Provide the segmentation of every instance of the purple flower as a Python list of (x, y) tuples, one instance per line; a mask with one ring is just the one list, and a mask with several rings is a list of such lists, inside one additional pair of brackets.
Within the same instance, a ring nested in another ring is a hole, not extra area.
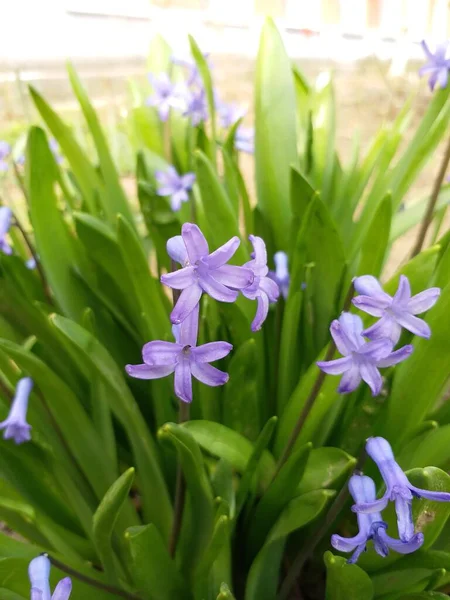
[(265, 244), (261, 237), (252, 235), (248, 235), (253, 247), (252, 259), (243, 266), (251, 269), (254, 275), (254, 279), (252, 284), (242, 290), (242, 294), (247, 298), (253, 300), (257, 299), (257, 309), (255, 317), (251, 325), (252, 332), (258, 331), (261, 327), (267, 316), (270, 302), (274, 302), (278, 299), (280, 291), (276, 282), (268, 276), (267, 257), (267, 253)]
[(51, 563), (46, 555), (41, 555), (30, 562), (28, 570), (29, 577), (31, 584), (31, 600), (69, 600), (72, 588), (71, 578), (65, 578), (59, 581), (52, 595), (51, 594), (49, 580)]
[(176, 211), (180, 210), (182, 203), (189, 201), (188, 191), (191, 190), (196, 178), (195, 173), (187, 173), (184, 175), (179, 175), (174, 167), (170, 166), (166, 171), (155, 171), (155, 178), (159, 185), (156, 193), (160, 196), (170, 196), (171, 210)]
[(363, 335), (373, 340), (384, 337), (390, 338), (395, 344), (399, 340), (402, 327), (420, 337), (429, 338), (431, 334), (431, 330), (426, 322), (414, 316), (430, 309), (436, 303), (441, 291), (439, 287), (430, 288), (412, 297), (409, 281), (406, 276), (401, 275), (397, 291), (393, 297), (389, 296), (383, 289), (376, 278), (369, 275), (354, 278), (354, 289), (361, 295), (353, 299), (353, 303), (356, 307), (373, 316), (381, 318), (373, 325), (364, 331)]
[[(362, 552), (366, 550), (367, 541), (372, 540), (376, 552), (382, 557), (386, 557), (391, 549), (401, 554), (409, 554), (420, 548), (424, 540), (424, 536), (421, 532), (416, 534), (406, 542), (391, 537), (386, 533), (387, 525), (382, 518), (381, 513), (377, 511), (369, 514), (357, 513), (358, 531), (357, 535), (351, 538), (345, 538), (336, 534), (331, 537), (331, 545), (337, 550), (343, 552), (354, 552), (347, 563), (356, 563)], [(356, 505), (373, 502), (376, 498), (375, 484), (371, 478), (363, 475), (353, 475), (349, 481), (349, 491)]]
[(254, 128), (246, 128), (241, 125), (237, 128), (235, 139), (235, 148), (240, 151), (250, 154), (254, 153)]
[(276, 282), (278, 286), (283, 297), (287, 299), (289, 289), (290, 277), (288, 266), (288, 257), (286, 253), (282, 251), (279, 251), (274, 254), (275, 271), (269, 271), (269, 277)]
[(6, 240), (6, 236), (9, 230), (11, 225), (12, 211), (8, 207), (2, 206), (4, 207), (0, 207), (0, 251), (8, 255), (12, 254), (12, 248)]
[(34, 257), (30, 257), (25, 263), (25, 265), (27, 268), (27, 269), (31, 270), (35, 269), (37, 265), (36, 260)]
[(391, 447), (388, 441), (381, 437), (372, 437), (367, 440), (366, 447), (367, 454), (372, 458), (377, 465), (386, 486), (386, 491), (382, 498), (358, 502), (351, 508), (356, 513), (377, 513), (385, 508), (390, 500), (395, 502), (399, 535), (402, 541), (411, 541), (414, 537), (414, 524), (412, 518), (412, 501), (413, 497), (425, 498), (433, 501), (450, 502), (450, 493), (424, 490), (411, 485), (407, 477), (395, 460)]
[(188, 116), (191, 120), (193, 127), (197, 126), (208, 119), (208, 107), (205, 89), (203, 88), (197, 90), (191, 91), (187, 98), (187, 106), (183, 116)]
[(384, 338), (366, 342), (363, 337), (363, 324), (359, 316), (344, 312), (339, 319), (331, 322), (330, 331), (338, 350), (345, 357), (336, 360), (316, 362), (319, 368), (328, 374), (335, 375), (343, 374), (338, 389), (339, 393), (348, 393), (354, 391), (363, 379), (368, 384), (372, 391), (373, 396), (379, 395), (382, 387), (382, 378), (377, 368), (391, 366), (405, 360), (413, 350), (412, 345), (407, 345), (393, 352), (393, 341)]
[(50, 138), (49, 142), (49, 146), (52, 153), (55, 159), (58, 164), (62, 164), (63, 160), (63, 158), (60, 152), (60, 148), (58, 143), (54, 138)]
[(430, 74), (429, 83), (429, 88), (433, 91), (437, 82), (438, 82), (441, 89), (446, 88), (448, 81), (448, 74), (450, 67), (450, 60), (446, 58), (449, 42), (444, 42), (436, 45), (436, 49), (434, 55), (430, 50), (426, 42), (422, 40), (421, 44), (427, 59), (427, 63), (419, 69), (419, 75), (422, 76), (426, 74)]
[(9, 439), (13, 439), (17, 445), (32, 439), (30, 434), (31, 426), (27, 423), (26, 418), (29, 398), (33, 385), (33, 379), (26, 377), (19, 380), (17, 384), (15, 396), (12, 402), (9, 414), (6, 420), (0, 423), (0, 430), (4, 430), (3, 436), (5, 440)]
[[(187, 68), (188, 74), (187, 85), (192, 86), (196, 85), (197, 86), (202, 87), (203, 83), (201, 76), (196, 63), (194, 59), (192, 58), (183, 59), (183, 58), (172, 57), (172, 62), (177, 65)], [(203, 53), (203, 57), (206, 59), (208, 66), (211, 71), (212, 65), (210, 60), (209, 53)]]
[(220, 120), (222, 128), (229, 128), (233, 126), (238, 120), (245, 116), (247, 110), (237, 104), (233, 103), (228, 103), (224, 102), (219, 99), (216, 99), (217, 110)]
[(240, 239), (236, 236), (210, 254), (208, 244), (197, 224), (185, 223), (182, 227), (182, 234), (169, 239), (167, 243), (167, 250), (170, 257), (175, 261), (181, 264), (183, 268), (161, 276), (162, 283), (174, 289), (183, 290), (171, 314), (171, 322), (177, 324), (182, 323), (198, 304), (204, 291), (214, 299), (223, 302), (234, 302), (238, 296), (238, 292), (252, 283), (254, 278), (252, 271), (248, 268), (225, 264), (233, 257), (240, 243)]
[(156, 76), (149, 73), (149, 79), (155, 93), (146, 100), (148, 105), (157, 108), (160, 120), (165, 122), (168, 119), (170, 108), (182, 108), (181, 90), (180, 87), (172, 83), (166, 73), (161, 73)]
[(207, 363), (226, 357), (232, 349), (232, 345), (226, 342), (212, 342), (196, 347), (199, 310), (198, 305), (180, 325), (173, 325), (173, 331), (176, 342), (153, 341), (144, 345), (142, 353), (144, 364), (136, 365), (126, 365), (126, 371), (130, 376), (141, 379), (156, 379), (174, 373), (174, 386), (176, 396), (181, 400), (188, 403), (192, 402), (192, 376), (209, 386), (218, 386), (226, 384), (230, 376)]
[(7, 159), (8, 159), (11, 152), (11, 146), (6, 141), (2, 140), (0, 140), (0, 172), (4, 172), (8, 170), (9, 165)]

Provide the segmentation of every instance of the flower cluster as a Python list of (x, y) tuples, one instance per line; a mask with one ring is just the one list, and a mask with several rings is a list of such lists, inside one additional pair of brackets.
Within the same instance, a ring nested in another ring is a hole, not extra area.
[(42, 555), (30, 561), (28, 572), (31, 585), (31, 600), (69, 600), (72, 589), (71, 579), (67, 577), (61, 580), (54, 589), (53, 596), (51, 593), (49, 580), (51, 564), (49, 559), (46, 555)]
[(155, 379), (174, 373), (175, 395), (184, 402), (192, 402), (192, 377), (210, 386), (224, 385), (228, 380), (228, 375), (209, 364), (228, 355), (233, 346), (226, 342), (214, 342), (197, 346), (199, 310), (200, 297), (205, 293), (217, 301), (231, 303), (237, 300), (240, 291), (246, 298), (257, 301), (257, 311), (251, 326), (253, 332), (259, 330), (267, 316), (270, 302), (278, 300), (279, 290), (277, 283), (268, 277), (267, 254), (264, 241), (258, 236), (248, 236), (254, 249), (251, 260), (241, 266), (227, 265), (241, 243), (236, 236), (211, 253), (207, 241), (197, 225), (186, 222), (182, 227), (182, 234), (169, 239), (167, 243), (167, 251), (173, 261), (180, 264), (182, 268), (161, 276), (162, 283), (181, 292), (170, 316), (173, 327), (175, 342), (153, 341), (144, 345), (142, 353), (143, 365), (126, 365), (126, 371), (130, 376), (142, 379)]
[[(357, 513), (359, 531), (357, 535), (352, 538), (346, 538), (334, 534), (331, 539), (332, 546), (342, 552), (355, 552), (348, 562), (353, 563), (357, 561), (362, 552), (366, 550), (366, 546), (369, 539), (373, 541), (375, 551), (383, 557), (387, 556), (390, 549), (402, 554), (407, 554), (415, 551), (423, 544), (424, 536), (421, 532), (415, 533), (415, 528), (412, 516), (412, 504), (413, 498), (425, 498), (433, 501), (444, 502), (450, 502), (450, 493), (444, 492), (437, 492), (421, 489), (412, 485), (396, 461), (389, 442), (381, 437), (372, 437), (367, 440), (366, 447), (366, 452), (376, 463), (386, 487), (386, 491), (380, 499), (376, 499), (375, 485), (372, 479), (366, 476), (356, 474), (351, 477), (349, 483), (349, 490), (355, 502), (351, 510)], [(395, 503), (399, 539), (392, 538), (386, 534), (387, 525), (382, 519), (381, 513), (390, 501)]]
[(344, 358), (330, 361), (320, 361), (316, 364), (327, 374), (342, 376), (338, 389), (339, 393), (349, 393), (355, 390), (362, 380), (368, 384), (374, 396), (378, 395), (382, 388), (382, 378), (378, 369), (392, 366), (406, 359), (413, 350), (412, 345), (406, 345), (394, 351), (403, 327), (418, 336), (428, 338), (432, 335), (429, 326), (415, 315), (426, 311), (434, 305), (440, 294), (440, 288), (431, 288), (411, 297), (410, 283), (405, 275), (401, 275), (398, 290), (392, 298), (382, 288), (377, 279), (369, 275), (355, 278), (353, 283), (355, 289), (360, 295), (353, 299), (354, 306), (373, 316), (379, 317), (378, 321), (370, 327), (365, 329), (359, 316), (344, 312), (338, 320), (331, 322), (330, 331), (337, 348)]

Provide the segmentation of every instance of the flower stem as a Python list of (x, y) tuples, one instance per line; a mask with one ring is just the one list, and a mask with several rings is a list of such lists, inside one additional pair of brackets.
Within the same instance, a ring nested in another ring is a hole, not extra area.
[[(313, 406), (318, 396), (324, 382), (326, 375), (323, 371), (319, 370), (319, 372), (308, 397), (296, 423), (290, 437), (276, 466), (275, 472), (272, 480), (274, 480), (289, 457), (296, 443), (300, 433)], [(350, 307), (351, 302), (354, 292), (353, 282), (351, 284), (344, 303), (343, 311), (347, 311)], [(332, 339), (325, 356), (324, 361), (328, 361), (332, 359), (336, 350), (336, 345)]]
[(301, 573), (305, 563), (317, 547), (345, 505), (349, 497), (348, 482), (351, 476), (361, 470), (365, 462), (367, 456), (365, 450), (363, 449), (353, 470), (331, 506), (324, 520), (322, 520), (317, 530), (311, 534), (310, 542), (297, 556), (294, 560), (280, 589), (278, 600), (288, 600), (292, 589)]
[(87, 576), (66, 565), (48, 554), (45, 554), (53, 566), (65, 573), (91, 586), (116, 596), (130, 600), (141, 600), (141, 596), (136, 595), (107, 584), (105, 584)]
[(438, 173), (434, 182), (432, 191), (425, 214), (423, 219), (414, 245), (411, 254), (411, 258), (412, 258), (419, 254), (423, 246), (428, 229), (433, 219), (434, 210), (438, 199), (440, 190), (446, 174), (450, 160), (450, 138), (449, 138), (441, 165)]

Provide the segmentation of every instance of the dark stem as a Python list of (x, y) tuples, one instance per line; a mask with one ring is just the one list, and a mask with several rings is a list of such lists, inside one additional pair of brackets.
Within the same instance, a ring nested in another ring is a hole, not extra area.
[(42, 282), (44, 293), (48, 302), (52, 305), (52, 300), (48, 284), (41, 264), (39, 260), (36, 252), (30, 240), (28, 235), (21, 224), (16, 215), (14, 215), (14, 224), (19, 230), (34, 260), (36, 264), (37, 269)]
[(130, 600), (143, 600), (140, 596), (127, 592), (115, 587), (98, 581), (85, 575), (66, 565), (48, 554), (44, 554), (49, 560), (52, 565), (67, 574), (91, 586), (117, 596)]
[(364, 448), (360, 455), (353, 471), (336, 497), (325, 518), (321, 523), (317, 530), (310, 536), (310, 543), (296, 556), (282, 585), (278, 596), (278, 600), (288, 600), (290, 593), (302, 571), (305, 563), (317, 547), (345, 505), (349, 497), (348, 482), (351, 476), (361, 470), (366, 460), (366, 453)]
[[(319, 370), (319, 372), (308, 397), (296, 423), (289, 439), (277, 464), (272, 481), (276, 478), (286, 461), (289, 457), (297, 441), (298, 437), (317, 398), (324, 382), (326, 375), (323, 371)], [(354, 288), (352, 283), (347, 294), (344, 304), (343, 311), (347, 311), (350, 307), (354, 292)], [(332, 339), (329, 346), (323, 361), (330, 361), (333, 357), (337, 347)]]
[(432, 192), (428, 203), (427, 208), (418, 233), (417, 238), (411, 253), (411, 258), (412, 258), (419, 254), (423, 246), (428, 229), (433, 219), (434, 210), (438, 199), (440, 190), (446, 174), (450, 160), (450, 138), (449, 138), (443, 159), (438, 173), (434, 182)]

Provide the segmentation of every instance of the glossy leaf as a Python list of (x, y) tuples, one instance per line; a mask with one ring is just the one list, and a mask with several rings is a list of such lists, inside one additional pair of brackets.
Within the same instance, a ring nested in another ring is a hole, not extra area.
[(371, 600), (374, 596), (374, 590), (373, 585), (368, 575), (359, 567), (353, 564), (349, 564), (341, 557), (335, 556), (330, 552), (326, 552), (324, 558), (327, 571), (326, 600), (347, 600), (351, 598), (355, 600)]

